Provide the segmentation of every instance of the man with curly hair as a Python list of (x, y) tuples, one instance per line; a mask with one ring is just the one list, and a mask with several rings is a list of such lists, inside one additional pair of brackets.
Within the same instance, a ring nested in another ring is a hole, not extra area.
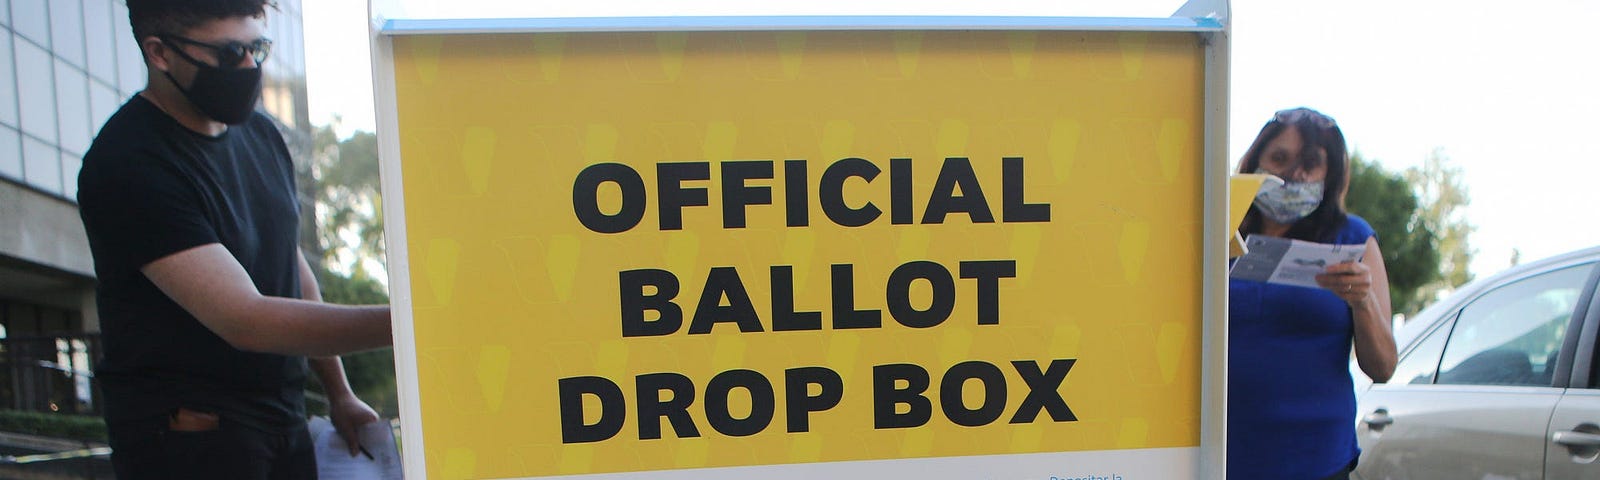
[(255, 110), (262, 88), (262, 67), (272, 44), (263, 34), (270, 0), (127, 0), (130, 22), (148, 71), (147, 88), (129, 100), (106, 122), (85, 157), (79, 180), (80, 210), (94, 257), (104, 353), (96, 374), (105, 395), (105, 410), (116, 473), (121, 479), (295, 479), (316, 477), (315, 459), (306, 426), (303, 386), (308, 368), (316, 373), (328, 394), (332, 420), (355, 454), (357, 427), (379, 417), (350, 391), (338, 354), (388, 346), (392, 342), (388, 307), (320, 304), (318, 285), (297, 245), (299, 212), (290, 155), (273, 121)]

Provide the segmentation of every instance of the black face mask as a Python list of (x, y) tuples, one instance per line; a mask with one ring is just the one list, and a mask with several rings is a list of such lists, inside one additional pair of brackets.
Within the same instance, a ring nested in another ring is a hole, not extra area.
[(226, 69), (212, 66), (191, 57), (173, 44), (172, 49), (181, 57), (198, 69), (189, 87), (183, 87), (169, 71), (163, 72), (189, 101), (211, 119), (230, 125), (240, 124), (249, 119), (261, 94), (263, 82), (263, 73), (261, 67)]

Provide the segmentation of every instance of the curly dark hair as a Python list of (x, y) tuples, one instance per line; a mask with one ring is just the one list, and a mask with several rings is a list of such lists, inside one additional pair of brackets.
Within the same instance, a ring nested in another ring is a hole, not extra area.
[(276, 0), (126, 0), (129, 13), (129, 19), (136, 42), (153, 35), (183, 32), (209, 21), (239, 16), (254, 17), (265, 15), (267, 7), (277, 9)]

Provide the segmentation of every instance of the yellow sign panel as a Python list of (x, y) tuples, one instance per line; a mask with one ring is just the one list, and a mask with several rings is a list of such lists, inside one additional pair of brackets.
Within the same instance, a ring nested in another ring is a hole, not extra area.
[(571, 33), (419, 35), (393, 38), (406, 241), (427, 473), (433, 478), (519, 477), (888, 459), (1198, 447), (1200, 443), (1203, 100), (1204, 51), (1196, 34), (1032, 31), (815, 31), (809, 32)]

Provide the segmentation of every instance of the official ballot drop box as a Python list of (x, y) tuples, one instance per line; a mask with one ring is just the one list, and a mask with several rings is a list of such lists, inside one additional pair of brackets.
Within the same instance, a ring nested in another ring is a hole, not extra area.
[(377, 20), (373, 38), (405, 468), (409, 478), (718, 478), (1137, 479), (1220, 478), (1223, 466), (1227, 33), (1225, 15), (1157, 19), (998, 17), (766, 17)]

